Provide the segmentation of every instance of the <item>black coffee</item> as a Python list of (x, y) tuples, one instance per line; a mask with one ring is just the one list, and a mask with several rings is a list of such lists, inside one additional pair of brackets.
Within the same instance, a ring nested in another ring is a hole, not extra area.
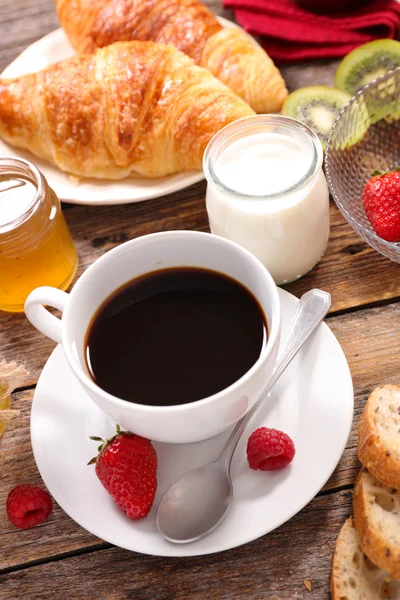
[(188, 403), (207, 397), (228, 387), (248, 371), (258, 358), (267, 338), (267, 325), (262, 309), (252, 294), (243, 286), (231, 278), (210, 270), (195, 268), (171, 268), (150, 273), (127, 283), (108, 297), (98, 310), (89, 327), (86, 338), (86, 356), (88, 368), (96, 384), (106, 391), (122, 399), (140, 404), (160, 406)]

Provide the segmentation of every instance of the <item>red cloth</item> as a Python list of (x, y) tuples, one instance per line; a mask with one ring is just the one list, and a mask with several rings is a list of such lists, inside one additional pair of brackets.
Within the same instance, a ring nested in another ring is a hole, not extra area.
[[(362, 7), (340, 14), (317, 14), (296, 6), (295, 0), (224, 0), (224, 6), (229, 9), (233, 9), (237, 22), (252, 35), (260, 36), (260, 42), (269, 55), (278, 62), (317, 58), (339, 57), (343, 56), (358, 46), (374, 39), (387, 38), (400, 39), (400, 4), (395, 0), (373, 0)], [(324, 0), (320, 0), (323, 7)]]

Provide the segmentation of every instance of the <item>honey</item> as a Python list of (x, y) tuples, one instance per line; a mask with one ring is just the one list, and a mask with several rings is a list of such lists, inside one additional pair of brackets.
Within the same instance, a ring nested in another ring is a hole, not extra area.
[(23, 311), (25, 300), (31, 291), (37, 287), (45, 285), (53, 286), (65, 290), (73, 280), (77, 266), (77, 253), (62, 212), (59, 200), (42, 175), (34, 165), (22, 159), (0, 159), (0, 310), (15, 312)]

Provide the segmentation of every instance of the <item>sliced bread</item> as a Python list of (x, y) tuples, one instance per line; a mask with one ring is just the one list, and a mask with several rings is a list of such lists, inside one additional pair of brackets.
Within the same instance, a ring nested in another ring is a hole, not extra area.
[(361, 549), (353, 520), (349, 517), (344, 524), (337, 539), (332, 565), (331, 588), (332, 600), (377, 600), (381, 599), (392, 600), (400, 600), (400, 581), (391, 579), (384, 571), (374, 566), (364, 554)]
[(394, 578), (400, 578), (400, 492), (382, 484), (366, 470), (362, 469), (357, 478), (354, 490), (353, 505), (354, 520), (362, 550), (374, 564), (388, 572)]
[(391, 488), (400, 489), (400, 386), (394, 385), (386, 385), (376, 388), (370, 395), (366, 404), (360, 421), (358, 433), (358, 455), (361, 462), (368, 470), (373, 475), (384, 484)]

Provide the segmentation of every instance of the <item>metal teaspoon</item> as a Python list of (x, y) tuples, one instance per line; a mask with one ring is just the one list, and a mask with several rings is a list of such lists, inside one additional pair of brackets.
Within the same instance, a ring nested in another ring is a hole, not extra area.
[(157, 511), (156, 520), (159, 531), (167, 540), (176, 543), (187, 543), (197, 541), (212, 532), (224, 519), (231, 505), (233, 494), (233, 489), (230, 471), (233, 455), (239, 440), (250, 420), (267, 397), (271, 389), (313, 331), (327, 314), (331, 305), (331, 298), (329, 293), (313, 288), (301, 297), (297, 310), (286, 337), (280, 347), (275, 370), (255, 405), (236, 425), (217, 459), (207, 464), (192, 470), (184, 475), (171, 485), (161, 499)]

